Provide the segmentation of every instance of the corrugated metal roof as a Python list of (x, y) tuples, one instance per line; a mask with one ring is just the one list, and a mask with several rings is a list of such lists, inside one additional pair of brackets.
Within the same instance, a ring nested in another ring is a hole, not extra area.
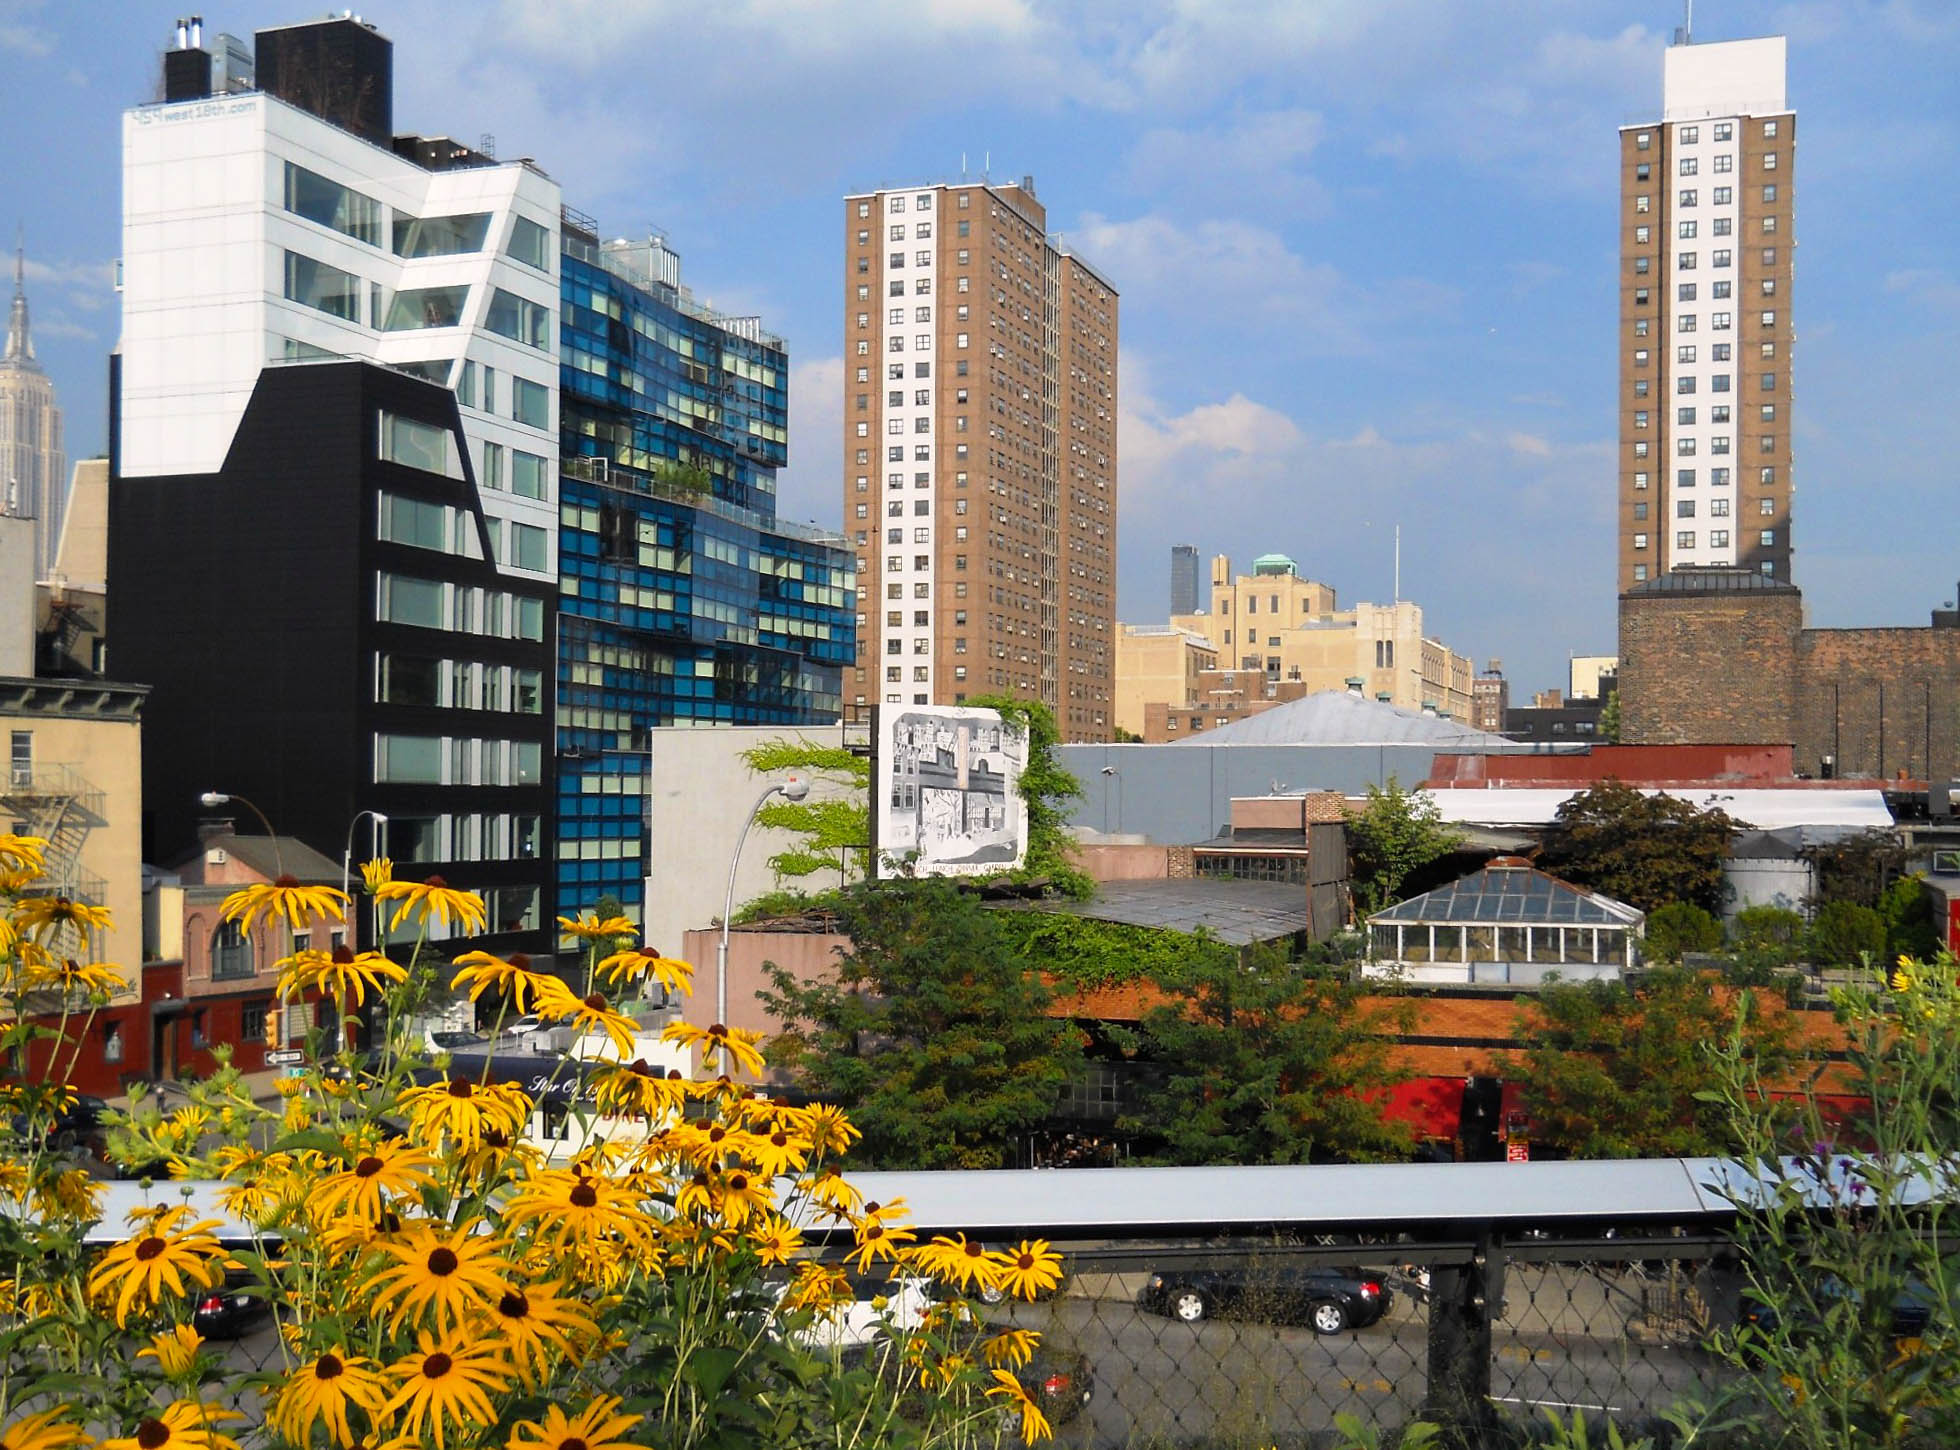
[(1457, 881), (1392, 906), (1368, 918), (1371, 923), (1485, 923), (1531, 925), (1631, 926), (1644, 919), (1644, 914), (1632, 906), (1573, 885), (1529, 866), (1493, 865)]
[(1374, 745), (1417, 744), (1465, 750), (1493, 749), (1517, 751), (1518, 743), (1451, 720), (1374, 701), (1348, 691), (1332, 690), (1311, 694), (1214, 729), (1175, 741), (1175, 745), (1268, 744)]
[(1167, 928), (1190, 933), (1202, 930), (1215, 939), (1231, 945), (1244, 946), (1309, 930), (1308, 890), (1302, 885), (1205, 878), (1201, 879), (1149, 880), (1103, 883), (1088, 901), (1057, 900), (1034, 903), (1000, 903), (996, 909), (1041, 911), (1138, 926)]

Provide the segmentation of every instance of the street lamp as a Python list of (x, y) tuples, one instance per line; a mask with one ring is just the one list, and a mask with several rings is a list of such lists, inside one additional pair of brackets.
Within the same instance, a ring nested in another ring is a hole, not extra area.
[(808, 780), (800, 775), (792, 774), (766, 788), (757, 799), (748, 816), (731, 859), (717, 953), (716, 1022), (725, 1024), (727, 1019), (727, 965), (730, 926), (737, 870), (743, 846), (747, 836), (762, 808), (773, 796), (780, 794), (788, 801), (797, 802), (808, 796)]
[[(1104, 765), (1100, 773), (1107, 779), (1113, 779), (1116, 802), (1116, 833), (1122, 833), (1122, 799), (1123, 783), (1120, 769), (1112, 765)], [(1108, 834), (1108, 807), (1109, 803), (1108, 788), (1106, 785), (1104, 799), (1105, 833)]]
[[(349, 911), (353, 911), (350, 891), (352, 843), (355, 828), (364, 816), (371, 821), (371, 860), (381, 857), (381, 836), (390, 821), (386, 813), (365, 809), (355, 813), (348, 826), (343, 853), (342, 895), (347, 899)], [(358, 952), (361, 946), (358, 912), (353, 914), (353, 947)], [(380, 946), (378, 924), (376, 947)]]
[[(200, 804), (207, 809), (214, 809), (228, 803), (242, 804), (250, 809), (264, 827), (275, 857), (275, 878), (284, 877), (283, 861), (277, 835), (265, 814), (254, 802), (238, 794), (207, 791), (200, 796)], [(290, 1047), (292, 1022), (290, 990), (281, 995), (279, 1023), (279, 1046), (282, 1051)]]

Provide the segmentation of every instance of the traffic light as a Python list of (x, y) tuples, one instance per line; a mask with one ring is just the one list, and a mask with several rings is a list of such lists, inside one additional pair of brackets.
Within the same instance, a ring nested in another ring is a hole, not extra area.
[(283, 1021), (282, 1010), (278, 1005), (267, 1007), (265, 1018), (263, 1036), (265, 1045), (269, 1050), (283, 1046)]

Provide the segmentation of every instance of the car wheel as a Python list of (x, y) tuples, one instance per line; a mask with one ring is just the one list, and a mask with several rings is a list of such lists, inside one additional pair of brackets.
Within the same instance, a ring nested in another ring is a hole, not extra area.
[(1327, 1335), (1344, 1332), (1349, 1326), (1350, 1319), (1347, 1309), (1337, 1301), (1328, 1300), (1315, 1302), (1311, 1307), (1309, 1324), (1316, 1334)]
[(983, 1305), (994, 1306), (1003, 1302), (1007, 1296), (1006, 1290), (996, 1285), (981, 1285), (976, 1290), (976, 1296)]
[(1203, 1295), (1195, 1290), (1185, 1289), (1172, 1292), (1169, 1303), (1172, 1315), (1182, 1322), (1192, 1324), (1202, 1321), (1207, 1316), (1208, 1306)]

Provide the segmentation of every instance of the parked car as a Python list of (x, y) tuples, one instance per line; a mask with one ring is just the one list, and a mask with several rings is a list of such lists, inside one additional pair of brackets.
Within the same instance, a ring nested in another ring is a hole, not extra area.
[[(1889, 1310), (1888, 1335), (1903, 1351), (1921, 1344), (1928, 1332), (1937, 1298), (1934, 1289), (1915, 1277), (1896, 1293)], [(1774, 1306), (1764, 1302), (1750, 1291), (1744, 1289), (1738, 1305), (1738, 1328), (1755, 1330), (1765, 1337), (1777, 1335), (1783, 1320)], [(1817, 1280), (1812, 1291), (1817, 1301), (1856, 1301), (1861, 1294), (1836, 1276), (1826, 1275)], [(1792, 1331), (1816, 1331), (1810, 1311), (1801, 1310), (1802, 1322), (1793, 1317)]]
[(1233, 1315), (1276, 1323), (1303, 1324), (1319, 1334), (1334, 1334), (1366, 1327), (1381, 1319), (1395, 1297), (1379, 1273), (1352, 1268), (1294, 1267), (1268, 1259), (1255, 1259), (1231, 1267), (1166, 1269), (1152, 1272), (1138, 1298), (1139, 1308), (1194, 1324), (1214, 1315)]
[[(99, 1143), (104, 1114), (108, 1111), (108, 1105), (102, 1098), (88, 1094), (72, 1093), (72, 1101), (57, 1112), (45, 1132), (43, 1146), (58, 1153), (79, 1146)], [(12, 1127), (15, 1134), (23, 1138), (28, 1135), (28, 1120), (24, 1114), (12, 1118)]]
[(472, 1051), (489, 1044), (490, 1039), (484, 1035), (470, 1030), (430, 1030), (424, 1033), (424, 1045), (432, 1053), (455, 1053)]
[(544, 1029), (545, 1025), (543, 1018), (535, 1014), (524, 1014), (506, 1023), (501, 1030), (501, 1037), (507, 1039), (523, 1038)]
[(243, 1270), (229, 1270), (222, 1285), (193, 1295), (192, 1327), (207, 1340), (238, 1339), (267, 1320), (272, 1312), (269, 1302), (255, 1293), (247, 1292), (253, 1282), (251, 1275)]

